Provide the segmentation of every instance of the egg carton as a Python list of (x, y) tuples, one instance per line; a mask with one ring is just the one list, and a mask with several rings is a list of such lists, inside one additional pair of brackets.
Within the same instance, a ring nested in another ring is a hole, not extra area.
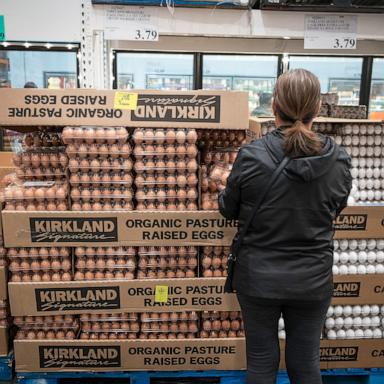
[(201, 314), (201, 318), (204, 320), (208, 319), (209, 320), (238, 320), (242, 321), (242, 315), (241, 311), (203, 311)]
[(147, 158), (155, 158), (159, 160), (162, 159), (165, 161), (167, 160), (180, 159), (195, 159), (198, 153), (198, 150), (195, 144), (191, 144), (183, 145), (185, 144), (169, 145), (147, 145), (135, 146), (133, 153), (136, 160), (141, 160)]
[(98, 333), (103, 332), (129, 332), (138, 333), (140, 330), (140, 324), (136, 321), (122, 321), (121, 318), (118, 322), (114, 321), (100, 322), (81, 322), (81, 330), (84, 332), (94, 332)]
[(206, 269), (202, 271), (202, 277), (207, 278), (214, 278), (227, 277), (228, 274), (226, 269), (222, 268), (218, 269)]
[(76, 321), (72, 323), (66, 323), (58, 324), (60, 323), (52, 324), (31, 323), (25, 324), (20, 324), (13, 323), (18, 326), (20, 330), (28, 331), (32, 329), (42, 331), (55, 331), (62, 330), (67, 331), (71, 330), (75, 332), (79, 331), (79, 323)]
[(203, 269), (210, 269), (214, 270), (222, 268), (226, 268), (227, 264), (228, 258), (227, 256), (221, 256), (223, 257), (217, 256), (212, 257), (208, 256), (203, 256), (201, 259), (201, 264)]
[(136, 176), (135, 180), (135, 184), (138, 188), (149, 187), (147, 186), (158, 187), (174, 187), (196, 187), (198, 183), (198, 178), (194, 173), (188, 174), (180, 173), (182, 174), (163, 175), (165, 174), (153, 175), (148, 175), (144, 173)]
[(70, 256), (70, 249), (63, 247), (54, 247), (48, 248), (42, 247), (44, 248), (9, 248), (7, 251), (7, 257), (12, 259), (15, 258), (33, 258), (46, 259), (49, 257), (62, 257), (62, 258)]
[(64, 315), (66, 316), (58, 315), (53, 316), (14, 316), (14, 324), (18, 326), (26, 326), (24, 327), (33, 326), (77, 326), (78, 324), (77, 320), (74, 316), (70, 315)]
[(137, 273), (137, 279), (142, 280), (149, 279), (147, 280), (160, 279), (167, 279), (180, 278), (178, 279), (187, 278), (193, 278), (197, 277), (197, 273), (194, 269), (186, 268), (178, 268), (174, 270), (170, 269), (167, 270), (158, 268), (159, 269), (151, 269), (146, 271), (140, 270)]
[(180, 328), (174, 324), (170, 324), (169, 330), (168, 328), (168, 324), (163, 324), (164, 328), (162, 329), (161, 325), (157, 328), (146, 329), (146, 327), (141, 326), (141, 333), (166, 334), (174, 333), (178, 334), (182, 333), (183, 334), (198, 334), (199, 330), (197, 324), (192, 327)]
[(91, 160), (85, 159), (80, 160), (74, 159), (70, 159), (68, 164), (68, 168), (72, 173), (80, 171), (84, 172), (91, 171), (115, 171), (113, 170), (119, 171), (123, 171), (128, 172), (132, 170), (133, 166), (133, 161), (130, 159), (105, 159), (100, 161), (96, 159)]
[(134, 256), (136, 253), (136, 248), (132, 247), (76, 247), (74, 250), (74, 254), (79, 257), (86, 256), (105, 256), (103, 255), (110, 256)]
[(119, 270), (113, 272), (109, 271), (101, 272), (103, 271), (96, 271), (96, 272), (87, 270), (89, 271), (84, 272), (84, 273), (80, 271), (75, 272), (74, 279), (75, 281), (90, 280), (114, 280), (112, 279), (121, 280), (131, 280), (136, 279), (134, 275), (131, 271), (127, 271), (123, 272)]
[(42, 340), (46, 339), (51, 340), (71, 340), (76, 339), (76, 333), (72, 330), (46, 330), (41, 329), (37, 330), (30, 330), (26, 331), (20, 330), (16, 333), (15, 340)]
[(167, 172), (167, 174), (178, 172), (182, 172), (197, 173), (198, 165), (196, 160), (190, 160), (186, 161), (180, 160), (175, 161), (171, 160), (166, 161), (160, 160), (148, 160), (141, 161), (143, 160), (137, 160), (134, 165), (134, 169), (137, 174), (141, 174), (145, 173), (148, 174), (156, 172)]
[(22, 203), (24, 202), (6, 202), (4, 210), (13, 211), (64, 211), (68, 210), (68, 203), (65, 201), (59, 202), (51, 201), (46, 203), (44, 202), (39, 202), (35, 204), (34, 202)]
[(140, 211), (147, 210), (152, 211), (150, 210), (162, 211), (166, 210), (171, 211), (194, 211), (198, 209), (197, 203), (194, 201), (178, 202), (180, 201), (162, 202), (153, 201), (151, 202), (139, 202), (137, 205), (136, 210)]
[(122, 340), (131, 339), (137, 339), (138, 337), (136, 333), (122, 332), (121, 333), (111, 332), (96, 333), (92, 332), (81, 332), (80, 335), (80, 339), (85, 340), (114, 340), (118, 339)]
[(80, 317), (80, 322), (87, 322), (91, 323), (96, 322), (120, 322), (131, 321), (129, 322), (138, 321), (139, 317), (138, 313), (134, 312), (130, 312), (128, 313), (113, 313), (91, 314), (81, 314)]
[(123, 127), (93, 127), (89, 126), (73, 127), (67, 127), (63, 128), (62, 137), (64, 144), (81, 143), (94, 144), (92, 143), (101, 144), (105, 143), (112, 144), (124, 144), (127, 140), (129, 136), (128, 131)]
[(218, 197), (218, 193), (204, 192), (202, 194), (201, 205), (201, 209), (204, 210), (218, 210), (219, 208)]
[(16, 171), (17, 177), (22, 180), (31, 180), (29, 181), (44, 180), (54, 181), (56, 180), (61, 181), (66, 179), (67, 173), (67, 169), (62, 167), (52, 168), (54, 167), (40, 167), (36, 168), (26, 167), (19, 167)]
[(28, 148), (34, 149), (45, 148), (49, 148), (62, 147), (63, 143), (61, 138), (61, 134), (56, 127), (44, 127), (44, 131), (40, 131), (40, 130), (29, 133), (23, 136), (22, 141), (22, 146)]
[(197, 266), (198, 263), (197, 258), (183, 258), (182, 260), (178, 259), (172, 259), (164, 257), (159, 257), (155, 258), (149, 258), (151, 259), (144, 258), (140, 258), (137, 264), (139, 269), (144, 271), (149, 270), (166, 270), (170, 269), (173, 270), (180, 269), (184, 271), (188, 269), (194, 270)]
[(198, 338), (198, 334), (196, 333), (140, 333), (138, 339), (143, 340), (169, 340), (184, 339), (182, 340), (189, 339), (194, 339)]
[(71, 209), (73, 211), (110, 211), (114, 210), (123, 211), (133, 211), (133, 203), (128, 201), (122, 200), (115, 201), (111, 200), (110, 202), (106, 201), (107, 202), (96, 202), (88, 203), (90, 202), (78, 203), (76, 202), (72, 204)]
[(108, 158), (117, 159), (119, 158), (124, 159), (128, 159), (132, 153), (132, 149), (129, 143), (124, 144), (114, 144), (110, 145), (106, 144), (69, 144), (66, 149), (66, 153), (70, 159), (80, 159), (89, 158), (93, 159), (95, 158), (104, 159)]
[(197, 247), (190, 246), (186, 247), (182, 246), (176, 247), (172, 246), (162, 247), (145, 247), (141, 246), (143, 247), (139, 247), (137, 252), (139, 256), (179, 256), (183, 257), (192, 256), (197, 256), (198, 252)]
[(242, 330), (236, 331), (229, 331), (227, 332), (222, 330), (220, 331), (201, 331), (200, 330), (199, 337), (203, 339), (212, 338), (216, 339), (217, 338), (244, 338), (246, 333)]
[(51, 260), (44, 259), (38, 260), (34, 259), (30, 262), (26, 261), (29, 259), (19, 259), (20, 261), (13, 259), (9, 264), (9, 269), (11, 272), (24, 271), (51, 271), (49, 270), (58, 271), (71, 271), (71, 260), (68, 258), (61, 258), (63, 259)]
[(90, 173), (84, 172), (86, 173), (75, 173), (70, 175), (69, 181), (70, 185), (74, 187), (83, 187), (87, 186), (96, 187), (98, 186), (103, 187), (131, 187), (133, 183), (133, 177), (131, 173), (127, 172), (100, 172)]
[(211, 166), (217, 164), (225, 164), (232, 165), (235, 161), (238, 154), (238, 148), (237, 150), (229, 148), (230, 149), (223, 149), (219, 151), (208, 151), (203, 154), (203, 156), (202, 161), (204, 165)]
[(162, 144), (164, 143), (171, 144), (175, 143), (182, 144), (186, 143), (195, 144), (197, 140), (198, 136), (196, 130), (192, 129), (169, 129), (136, 128), (133, 134), (132, 138), (135, 144), (139, 145), (143, 143), (152, 144)]
[(122, 272), (129, 271), (136, 271), (136, 262), (132, 260), (132, 264), (127, 262), (125, 263), (112, 264), (112, 262), (115, 263), (112, 259), (106, 262), (104, 261), (101, 263), (97, 261), (93, 263), (87, 262), (83, 262), (80, 260), (75, 261), (75, 267), (77, 271), (85, 272), (90, 271), (96, 272), (97, 271), (103, 272), (108, 271), (112, 272), (117, 270)]
[(64, 148), (45, 148), (43, 149), (40, 148), (36, 149), (28, 149), (24, 151), (13, 154), (12, 161), (16, 167), (20, 167), (24, 169), (29, 168), (39, 168), (41, 167), (46, 168), (50, 167), (54, 168), (61, 167), (65, 168), (68, 164), (68, 158), (65, 152)]
[(95, 201), (118, 200), (126, 200), (131, 201), (133, 197), (133, 193), (132, 189), (122, 188), (105, 188), (101, 189), (97, 188), (87, 188), (73, 188), (70, 193), (71, 199), (76, 202), (79, 201), (86, 202), (90, 201), (97, 202)]
[(148, 323), (155, 322), (176, 322), (184, 321), (182, 322), (189, 321), (198, 321), (199, 317), (198, 313), (194, 311), (175, 312), (167, 313), (169, 312), (151, 313), (141, 313), (140, 318), (141, 322), (143, 323), (150, 322)]
[(72, 273), (68, 272), (62, 272), (58, 271), (52, 272), (46, 271), (48, 272), (41, 272), (27, 273), (21, 272), (13, 273), (10, 280), (12, 282), (49, 282), (53, 281), (57, 282), (62, 281), (71, 281), (73, 278)]

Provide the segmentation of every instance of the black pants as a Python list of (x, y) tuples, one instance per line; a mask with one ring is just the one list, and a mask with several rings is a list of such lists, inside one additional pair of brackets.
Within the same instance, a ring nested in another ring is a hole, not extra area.
[(321, 384), (319, 357), (320, 335), (331, 299), (320, 301), (305, 301), (260, 299), (249, 296), (238, 294), (238, 298), (242, 311), (246, 336), (247, 368), (247, 384), (275, 384), (279, 366), (280, 356), (278, 333), (278, 322), (282, 313), (285, 323), (286, 339), (285, 358), (288, 375), (292, 384)]

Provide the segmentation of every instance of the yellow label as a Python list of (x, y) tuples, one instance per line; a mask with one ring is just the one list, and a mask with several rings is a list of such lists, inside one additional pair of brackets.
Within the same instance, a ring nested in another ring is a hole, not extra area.
[(133, 93), (125, 92), (119, 91), (121, 92), (115, 92), (114, 103), (114, 109), (124, 109), (135, 110), (137, 106), (138, 99), (138, 95), (137, 93)]
[(159, 285), (155, 286), (155, 302), (162, 303), (166, 303), (168, 300), (168, 286), (162, 286)]

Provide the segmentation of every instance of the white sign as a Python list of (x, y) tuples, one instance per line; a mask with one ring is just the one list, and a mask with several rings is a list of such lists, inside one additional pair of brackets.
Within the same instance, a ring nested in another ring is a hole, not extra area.
[(305, 15), (305, 26), (304, 49), (356, 49), (357, 43), (357, 15)]
[(127, 40), (150, 41), (159, 41), (158, 20), (155, 11), (142, 7), (112, 6), (105, 8), (105, 25), (104, 23), (105, 37), (108, 40)]

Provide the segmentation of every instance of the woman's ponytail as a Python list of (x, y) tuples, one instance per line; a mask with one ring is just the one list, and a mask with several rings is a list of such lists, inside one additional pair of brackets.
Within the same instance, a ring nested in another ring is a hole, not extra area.
[(316, 76), (310, 72), (302, 69), (295, 69), (287, 72), (280, 76), (277, 81), (274, 92), (274, 101), (276, 113), (284, 122), (292, 125), (284, 129), (284, 151), (286, 155), (293, 158), (297, 157), (318, 155), (322, 147), (322, 142), (319, 136), (314, 132), (307, 128), (307, 124), (311, 122), (316, 117), (320, 104), (320, 83)]

